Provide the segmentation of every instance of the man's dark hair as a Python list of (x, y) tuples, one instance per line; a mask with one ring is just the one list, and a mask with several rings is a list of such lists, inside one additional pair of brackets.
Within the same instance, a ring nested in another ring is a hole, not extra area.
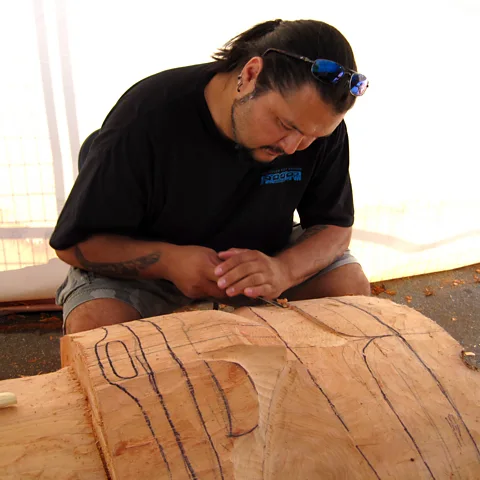
[[(261, 56), (268, 48), (275, 48), (299, 55), (305, 56), (313, 60), (319, 58), (332, 60), (352, 70), (357, 69), (352, 49), (345, 37), (335, 28), (323, 22), (312, 20), (304, 20), (290, 21), (275, 20), (259, 24), (233, 38), (211, 57), (217, 61), (217, 72), (229, 72), (240, 71), (243, 67), (252, 57)], [(307, 83), (314, 85), (324, 101), (332, 107), (336, 113), (343, 113), (349, 110), (355, 102), (355, 97), (349, 93), (349, 76), (345, 75), (344, 80), (336, 85), (331, 85), (321, 82), (314, 78), (311, 72), (311, 64), (273, 52), (263, 56), (264, 66), (257, 80), (256, 94), (274, 89), (284, 94)]]

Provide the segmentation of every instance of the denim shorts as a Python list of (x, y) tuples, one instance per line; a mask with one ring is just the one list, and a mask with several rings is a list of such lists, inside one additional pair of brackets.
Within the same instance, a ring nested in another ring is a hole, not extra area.
[[(187, 297), (171, 282), (163, 279), (155, 280), (110, 278), (80, 269), (71, 266), (66, 278), (56, 293), (56, 304), (63, 306), (63, 316), (64, 324), (71, 311), (83, 303), (100, 298), (117, 299), (126, 303), (138, 311), (142, 318), (146, 318), (168, 314), (199, 301)], [(359, 263), (348, 249), (344, 254), (331, 264), (306, 281), (308, 282), (346, 264)], [(221, 303), (229, 304), (235, 307), (259, 304), (255, 301), (242, 296), (227, 299), (220, 299)], [(294, 234), (298, 238), (298, 229)]]

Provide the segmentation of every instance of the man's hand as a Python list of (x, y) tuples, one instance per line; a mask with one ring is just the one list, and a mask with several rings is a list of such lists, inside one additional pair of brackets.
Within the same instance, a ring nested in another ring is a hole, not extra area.
[(283, 292), (292, 286), (288, 270), (283, 263), (279, 259), (268, 256), (258, 251), (232, 248), (227, 251), (217, 254), (224, 262), (217, 266), (214, 272), (217, 276), (217, 284), (220, 289), (226, 289), (226, 294), (231, 297), (241, 294), (251, 298), (255, 298), (261, 296), (271, 299), (277, 298)]
[(215, 268), (222, 263), (217, 254), (214, 250), (208, 248), (197, 246), (178, 246), (170, 257), (167, 279), (174, 283), (179, 290), (185, 295), (190, 298), (196, 298), (213, 297), (218, 298), (225, 297), (225, 289), (220, 289), (217, 285), (218, 278), (214, 272)]

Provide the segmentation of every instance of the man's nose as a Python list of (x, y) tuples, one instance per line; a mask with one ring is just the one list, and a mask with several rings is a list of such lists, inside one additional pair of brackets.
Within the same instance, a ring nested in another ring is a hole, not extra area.
[(298, 148), (304, 137), (298, 132), (294, 131), (290, 133), (284, 137), (279, 143), (279, 145), (284, 151), (287, 155), (293, 154)]

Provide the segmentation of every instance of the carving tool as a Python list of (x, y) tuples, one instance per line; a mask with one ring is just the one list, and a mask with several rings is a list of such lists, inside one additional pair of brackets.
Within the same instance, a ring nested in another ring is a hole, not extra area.
[(278, 301), (266, 299), (266, 298), (259, 296), (257, 298), (268, 304), (281, 308), (288, 308), (288, 305), (283, 305), (278, 302)]

